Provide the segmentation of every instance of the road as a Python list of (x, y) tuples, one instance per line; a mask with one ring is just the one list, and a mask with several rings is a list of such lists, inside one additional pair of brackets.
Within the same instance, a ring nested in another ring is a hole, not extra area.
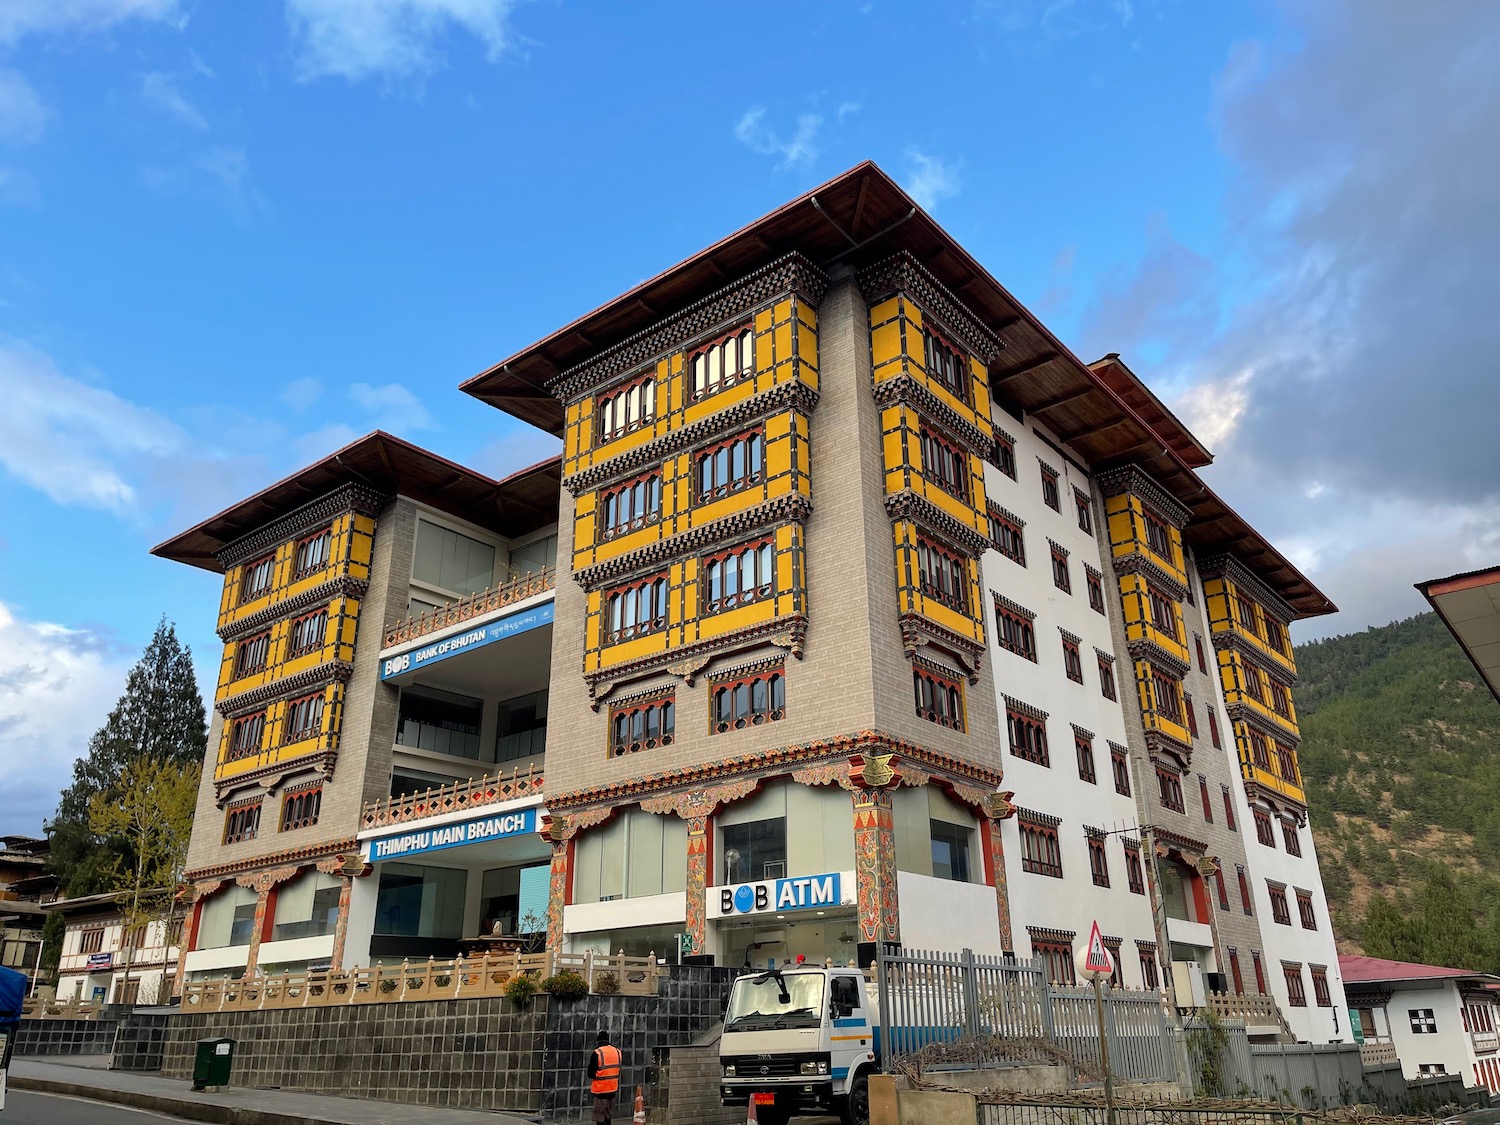
[(164, 1122), (179, 1122), (183, 1119), (125, 1107), (50, 1094), (11, 1090), (6, 1093), (6, 1105), (0, 1120), (3, 1125), (78, 1125), (85, 1120), (91, 1125), (157, 1125)]

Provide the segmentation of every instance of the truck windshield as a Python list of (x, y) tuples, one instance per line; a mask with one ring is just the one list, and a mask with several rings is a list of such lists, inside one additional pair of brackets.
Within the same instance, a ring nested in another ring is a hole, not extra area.
[(824, 976), (820, 974), (792, 974), (784, 976), (765, 974), (760, 976), (739, 978), (734, 984), (725, 1019), (725, 1030), (742, 1030), (818, 1026), (821, 1022), (824, 999)]

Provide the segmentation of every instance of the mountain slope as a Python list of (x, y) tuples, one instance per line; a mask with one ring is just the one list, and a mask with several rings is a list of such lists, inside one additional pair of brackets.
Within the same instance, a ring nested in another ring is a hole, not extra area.
[[(1300, 679), (1296, 694), (1303, 738), (1300, 755), (1326, 887), (1343, 947), (1382, 956), (1440, 951), (1500, 962), (1500, 880), (1494, 860), (1500, 853), (1500, 707), (1436, 615), (1426, 614), (1359, 633), (1298, 646), (1295, 653)], [(1456, 946), (1423, 936), (1441, 924), (1451, 930), (1454, 915), (1465, 926), (1472, 915), (1473, 942)]]

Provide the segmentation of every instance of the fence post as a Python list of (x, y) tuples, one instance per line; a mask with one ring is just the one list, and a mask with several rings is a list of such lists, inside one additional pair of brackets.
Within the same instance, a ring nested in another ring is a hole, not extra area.
[(978, 991), (976, 981), (976, 967), (973, 950), (965, 948), (962, 952), (962, 964), (963, 1000), (965, 1007), (965, 1025), (967, 1034), (973, 1039), (977, 1040), (981, 1034), (978, 1007)]
[(1054, 1018), (1051, 987), (1048, 973), (1041, 958), (1033, 958), (1033, 967), (1036, 971), (1039, 982), (1039, 997), (1041, 1004), (1041, 1011), (1044, 1038), (1055, 1039), (1054, 1028)]
[(882, 947), (877, 946), (876, 972), (879, 1013), (879, 1039), (880, 1049), (877, 1061), (883, 1073), (889, 1073), (889, 1061), (893, 1053), (891, 1038), (890, 1006), (891, 1002), (886, 956), (886, 952)]

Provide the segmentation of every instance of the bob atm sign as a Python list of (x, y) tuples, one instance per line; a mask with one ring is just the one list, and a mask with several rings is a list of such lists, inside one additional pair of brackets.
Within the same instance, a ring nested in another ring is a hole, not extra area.
[(706, 915), (711, 918), (727, 918), (759, 914), (782, 914), (795, 911), (824, 910), (846, 905), (843, 892), (846, 881), (843, 874), (836, 872), (711, 888), (707, 890)]

